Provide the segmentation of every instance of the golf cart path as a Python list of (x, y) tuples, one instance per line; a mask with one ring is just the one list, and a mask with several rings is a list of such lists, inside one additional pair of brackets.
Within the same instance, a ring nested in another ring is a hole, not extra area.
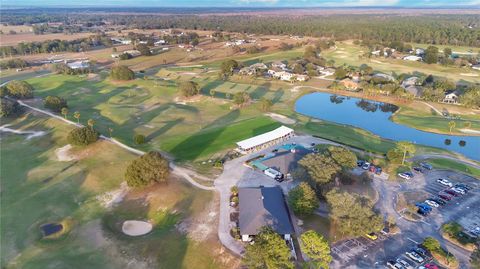
[[(197, 174), (196, 172), (177, 166), (171, 161), (169, 165), (172, 170), (172, 173), (184, 178), (191, 184), (198, 188), (209, 191), (216, 189), (213, 187), (203, 185), (194, 180), (191, 176), (192, 175), (199, 178), (205, 179), (205, 177)], [(20, 100), (16, 100), (20, 105), (28, 108), (56, 119), (65, 122), (65, 123), (79, 127), (84, 127), (84, 125), (71, 121), (53, 113), (46, 110), (40, 109), (27, 104)], [(107, 137), (103, 135), (100, 135), (100, 138), (120, 147), (132, 153), (140, 156), (145, 154), (146, 152), (133, 148), (113, 138)]]

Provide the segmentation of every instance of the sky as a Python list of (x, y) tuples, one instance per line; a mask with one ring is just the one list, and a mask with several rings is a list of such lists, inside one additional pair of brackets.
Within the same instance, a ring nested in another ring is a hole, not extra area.
[(367, 6), (408, 7), (426, 7), (449, 6), (475, 6), (480, 8), (480, 0), (66, 0), (1, 0), (1, 5), (8, 6), (42, 6), (40, 7), (53, 6), (71, 7), (78, 6), (95, 6), (100, 7), (104, 6), (137, 7), (153, 6), (158, 7), (310, 7), (314, 6), (323, 7), (363, 7)]

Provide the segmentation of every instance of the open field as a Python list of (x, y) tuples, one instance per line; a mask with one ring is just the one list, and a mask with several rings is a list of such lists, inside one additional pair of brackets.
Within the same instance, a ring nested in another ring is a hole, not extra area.
[(56, 33), (52, 33), (41, 35), (37, 35), (32, 32), (28, 32), (27, 33), (25, 29), (25, 33), (11, 34), (6, 34), (2, 35), (2, 39), (1, 46), (14, 46), (22, 42), (38, 42), (57, 39), (62, 40), (72, 40), (89, 37), (95, 33), (80, 33), (70, 34)]
[[(23, 25), (8, 25), (0, 24), (0, 31), (4, 32), (3, 33), (2, 39), (6, 36), (10, 35), (9, 34), (9, 31), (14, 31), (18, 34), (23, 33), (29, 33), (33, 31), (32, 27), (31, 26)], [(2, 42), (3, 44), (3, 41)]]
[(399, 59), (371, 58), (370, 59), (361, 57), (365, 52), (367, 48), (355, 45), (349, 42), (337, 42), (337, 50), (332, 49), (327, 51), (322, 52), (322, 56), (330, 60), (334, 60), (336, 65), (340, 65), (345, 64), (355, 66), (359, 66), (362, 64), (367, 64), (375, 70), (387, 73), (391, 73), (394, 72), (398, 74), (403, 73), (408, 73), (412, 74), (420, 72), (426, 74), (430, 74), (441, 77), (445, 77), (454, 81), (465, 81), (477, 83), (480, 82), (480, 72), (469, 68), (461, 68), (449, 66), (444, 66), (437, 64), (430, 65), (425, 63), (419, 62), (406, 61)]
[[(100, 141), (85, 148), (75, 148), (69, 153), (75, 155), (75, 160), (65, 162), (58, 159), (55, 150), (65, 145), (65, 136), (71, 127), (54, 120), (31, 114), (23, 118), (8, 122), (16, 129), (46, 131), (45, 135), (27, 140), (21, 135), (2, 133), (1, 162), (2, 177), (1, 188), (9, 192), (2, 192), (1, 233), (1, 268), (48, 268), (52, 266), (64, 268), (161, 268), (214, 268), (235, 266), (237, 260), (226, 253), (217, 241), (215, 229), (198, 231), (198, 226), (216, 227), (216, 204), (212, 201), (213, 193), (197, 190), (175, 178), (167, 185), (157, 185), (144, 189), (129, 191), (113, 210), (101, 204), (110, 200), (113, 194), (105, 195), (111, 190), (118, 192), (126, 166), (135, 156), (105, 141)], [(128, 219), (148, 219), (155, 227), (150, 234), (135, 239), (121, 234), (121, 223)], [(46, 223), (66, 220), (70, 223), (63, 235), (55, 239), (41, 239), (39, 225)], [(208, 244), (210, 248), (204, 248), (201, 244)]]

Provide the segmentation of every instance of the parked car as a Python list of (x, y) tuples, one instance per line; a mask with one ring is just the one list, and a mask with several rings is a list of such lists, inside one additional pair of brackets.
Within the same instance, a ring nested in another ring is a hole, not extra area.
[(424, 168), (428, 170), (432, 170), (433, 168), (431, 164), (425, 162), (421, 162), (419, 165)]
[(404, 173), (399, 173), (398, 176), (407, 180), (409, 180), (411, 178), (408, 174)]
[(446, 189), (445, 191), (444, 189), (444, 192), (451, 195), (456, 197), (460, 196), (460, 193), (458, 193), (450, 189)]
[(425, 258), (429, 257), (429, 256), (428, 252), (424, 249), (420, 247), (415, 247), (410, 250), (414, 252), (415, 252)]
[(401, 265), (394, 261), (388, 261), (387, 264), (388, 267), (392, 269), (403, 269), (403, 267)]
[(413, 269), (413, 266), (409, 263), (406, 261), (402, 259), (399, 258), (395, 261), (398, 263), (402, 265), (404, 267), (402, 268), (409, 269)]
[(358, 160), (357, 162), (357, 166), (360, 167), (362, 167), (364, 165), (365, 161), (361, 160)]
[(426, 267), (424, 268), (431, 269), (438, 269), (440, 268), (436, 265), (432, 263), (429, 263), (424, 265)]
[(452, 196), (442, 193), (438, 193), (440, 194), (438, 196), (442, 199), (447, 200), (445, 201), (450, 201), (452, 198)]
[(427, 211), (421, 208), (420, 207), (417, 211), (417, 213), (423, 216), (428, 216), (429, 212), (430, 211)]
[(408, 257), (414, 261), (420, 263), (422, 263), (424, 260), (420, 255), (415, 252), (411, 251), (405, 253), (407, 257)]
[(454, 188), (458, 188), (463, 190), (463, 191), (467, 192), (471, 189), (465, 188), (467, 187), (459, 186), (457, 183), (456, 185), (455, 183)]
[(450, 189), (458, 193), (463, 195), (464, 194), (466, 193), (463, 189), (454, 187)]
[(453, 185), (449, 180), (441, 178), (440, 178), (436, 180), (438, 181), (437, 182), (443, 185), (450, 187), (454, 186)]
[(454, 185), (456, 186), (454, 187), (459, 187), (467, 190), (471, 190), (473, 188), (470, 186), (462, 183), (458, 183)]
[(432, 207), (431, 207), (428, 205), (424, 203), (416, 203), (415, 205), (420, 208), (424, 210), (425, 211), (432, 211)]
[(375, 173), (376, 169), (377, 168), (373, 165), (370, 165), (369, 169), (367, 170), (370, 172)]
[(423, 173), (423, 169), (419, 167), (413, 167), (412, 170), (413, 168), (414, 172)]
[(446, 201), (443, 200), (439, 198), (435, 197), (433, 198), (429, 198), (429, 200), (431, 200), (442, 206), (446, 205)]
[(414, 174), (410, 171), (406, 172), (403, 173), (405, 174), (409, 176), (411, 177), (409, 178), (413, 178), (414, 176)]
[(372, 240), (377, 240), (378, 238), (376, 234), (372, 232), (372, 233), (365, 234), (366, 237)]
[(362, 169), (367, 170), (369, 169), (370, 165), (370, 163), (369, 162), (365, 162), (362, 166)]
[(433, 201), (429, 199), (428, 199), (424, 201), (426, 202), (425, 203), (429, 205), (430, 206), (437, 208), (439, 207), (439, 204), (434, 201)]
[(380, 167), (376, 167), (375, 171), (375, 175), (376, 174), (380, 175), (382, 172), (382, 168)]

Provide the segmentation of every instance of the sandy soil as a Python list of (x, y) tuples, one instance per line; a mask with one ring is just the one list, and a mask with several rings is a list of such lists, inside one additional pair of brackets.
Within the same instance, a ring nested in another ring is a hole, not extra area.
[(97, 196), (97, 200), (101, 202), (102, 205), (106, 208), (111, 208), (122, 201), (128, 192), (129, 191), (129, 187), (127, 186), (126, 182), (122, 182), (120, 188)]
[(464, 76), (473, 77), (477, 77), (480, 75), (473, 73), (460, 73), (460, 75)]
[(122, 232), (127, 235), (132, 236), (139, 236), (147, 234), (153, 229), (153, 225), (151, 223), (143, 221), (133, 220), (128, 220), (123, 223), (122, 228)]
[(58, 161), (62, 162), (66, 162), (71, 161), (76, 159), (77, 158), (73, 155), (69, 153), (69, 152), (72, 147), (70, 144), (68, 144), (64, 146), (55, 150), (55, 154), (57, 158)]
[(295, 124), (296, 121), (283, 115), (274, 113), (267, 113), (265, 114), (275, 120), (284, 124)]
[(218, 201), (211, 201), (207, 206), (203, 212), (197, 216), (191, 217), (186, 219), (177, 225), (176, 228), (182, 233), (187, 234), (188, 237), (193, 240), (199, 242), (205, 241), (209, 239), (209, 237), (216, 235), (217, 222), (218, 210)]

